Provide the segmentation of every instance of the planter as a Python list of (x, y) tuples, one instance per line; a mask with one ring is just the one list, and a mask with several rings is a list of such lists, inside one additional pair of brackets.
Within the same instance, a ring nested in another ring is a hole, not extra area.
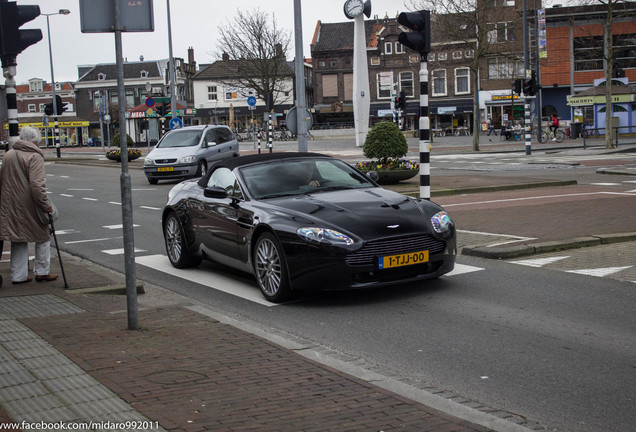
[[(111, 152), (107, 152), (106, 155), (107, 159), (116, 161), (117, 162), (121, 162), (121, 156), (120, 152), (112, 151)], [(129, 150), (128, 153), (128, 161), (131, 161), (136, 159), (140, 157), (142, 152)]]
[(420, 171), (413, 169), (406, 170), (396, 170), (376, 171), (379, 177), (377, 183), (383, 185), (395, 184), (401, 181), (409, 179), (417, 175)]

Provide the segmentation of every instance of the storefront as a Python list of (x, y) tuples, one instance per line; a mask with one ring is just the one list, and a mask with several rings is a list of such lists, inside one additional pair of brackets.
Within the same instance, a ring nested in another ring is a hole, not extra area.
[[(58, 121), (58, 125), (60, 141), (60, 146), (85, 146), (89, 145), (89, 121)], [(41, 122), (37, 123), (19, 123), (20, 128), (28, 126), (39, 129), (42, 135), (42, 142), (44, 147), (56, 147), (55, 140), (54, 124), (51, 122), (45, 124)], [(5, 131), (8, 131), (8, 124), (5, 124)]]
[(509, 94), (493, 94), (490, 100), (485, 100), (486, 110), (486, 119), (490, 119), (497, 129), (501, 128), (502, 124), (507, 123), (512, 126), (516, 120), (517, 121), (524, 122), (525, 115), (524, 108), (524, 100), (517, 95), (508, 93)]
[[(574, 123), (582, 123), (594, 129), (598, 129), (600, 134), (604, 134), (606, 126), (606, 104), (605, 87), (598, 85), (572, 96), (567, 97), (568, 105), (572, 111), (572, 118)], [(636, 133), (636, 95), (628, 85), (612, 85), (612, 127), (620, 127), (620, 133)]]
[(472, 99), (462, 99), (439, 101), (430, 99), (430, 105), (429, 110), (431, 122), (431, 128), (434, 135), (457, 134), (468, 135), (472, 134), (473, 103)]

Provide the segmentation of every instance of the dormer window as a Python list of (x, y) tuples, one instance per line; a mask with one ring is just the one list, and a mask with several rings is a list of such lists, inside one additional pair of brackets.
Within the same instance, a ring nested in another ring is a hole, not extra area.
[(106, 80), (106, 75), (103, 73), (99, 73), (98, 76), (98, 80)]
[(55, 89), (57, 90), (61, 90), (62, 88), (62, 84), (60, 83), (55, 83)]
[(149, 76), (149, 72), (144, 70), (142, 72), (141, 70), (140, 77), (143, 78), (148, 78)]
[(30, 81), (29, 84), (29, 91), (32, 92), (39, 92), (43, 91), (44, 84), (42, 80), (36, 80), (34, 81)]

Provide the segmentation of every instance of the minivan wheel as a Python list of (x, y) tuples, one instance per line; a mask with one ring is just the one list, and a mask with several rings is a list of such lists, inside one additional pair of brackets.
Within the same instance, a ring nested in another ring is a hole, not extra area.
[(199, 161), (197, 168), (196, 176), (198, 177), (202, 177), (206, 175), (207, 173), (207, 163), (203, 160), (201, 161)]

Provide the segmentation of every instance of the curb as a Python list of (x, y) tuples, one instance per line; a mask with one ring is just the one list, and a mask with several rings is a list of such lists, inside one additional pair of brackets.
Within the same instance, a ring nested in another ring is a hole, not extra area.
[(629, 232), (627, 233), (605, 234), (582, 237), (559, 241), (543, 242), (539, 243), (519, 245), (510, 247), (500, 246), (491, 247), (485, 246), (467, 246), (461, 249), (461, 254), (465, 255), (491, 259), (507, 259), (571, 249), (632, 241), (636, 240), (636, 232)]
[(597, 175), (598, 174), (602, 174), (619, 175), (625, 175), (629, 176), (636, 175), (636, 168), (632, 171), (622, 170), (608, 169), (604, 168), (600, 168), (596, 170)]

